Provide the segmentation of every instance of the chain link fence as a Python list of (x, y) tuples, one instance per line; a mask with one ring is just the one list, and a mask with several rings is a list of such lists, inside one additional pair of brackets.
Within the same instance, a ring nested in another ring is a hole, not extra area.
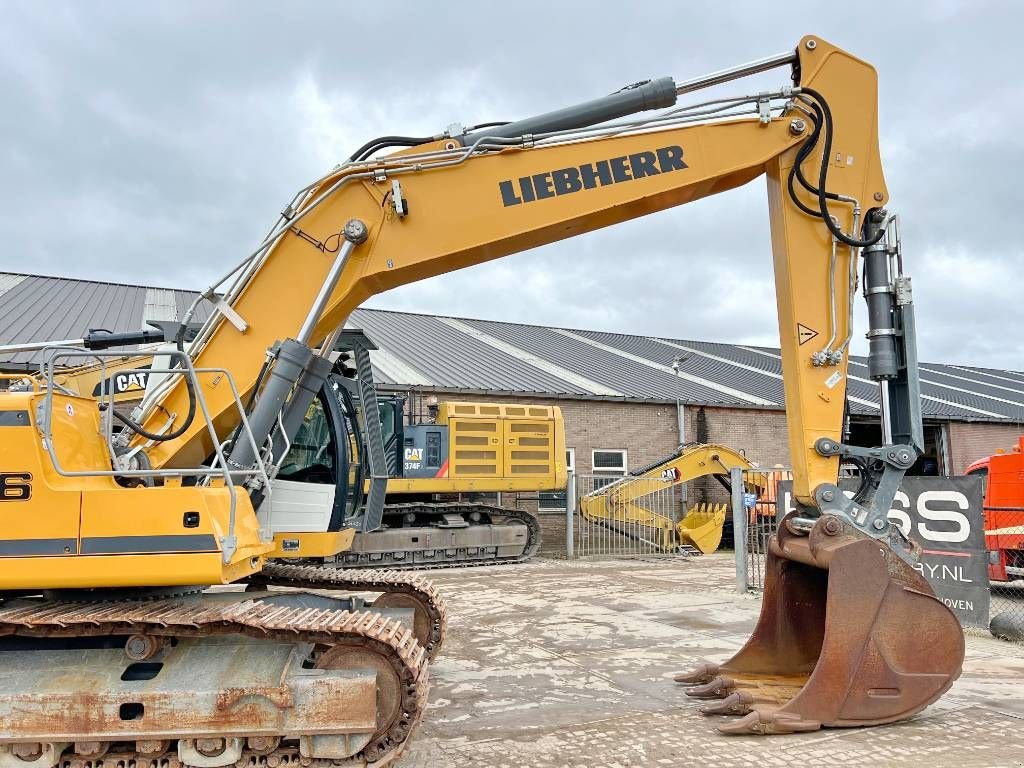
[(993, 634), (1017, 642), (1024, 642), (1024, 507), (991, 499), (984, 509), (988, 563), (988, 571), (991, 589), (990, 598), (990, 627)]

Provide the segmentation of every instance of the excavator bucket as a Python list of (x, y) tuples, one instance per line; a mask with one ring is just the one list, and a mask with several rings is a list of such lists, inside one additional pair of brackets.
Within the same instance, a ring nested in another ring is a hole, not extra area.
[(743, 716), (718, 726), (725, 734), (772, 734), (887, 723), (910, 717), (938, 699), (960, 674), (964, 653), (964, 636), (956, 616), (935, 595), (923, 577), (884, 543), (870, 538), (836, 516), (822, 515), (807, 535), (789, 527), (790, 514), (769, 546), (762, 610), (752, 636), (738, 653), (721, 665), (705, 663), (696, 670), (676, 676), (676, 681), (692, 686), (686, 693), (693, 697), (720, 700), (702, 709), (705, 714)]
[(681, 521), (677, 524), (677, 532), (680, 544), (694, 546), (704, 554), (710, 554), (717, 550), (721, 542), (726, 515), (726, 504), (699, 504), (692, 507)]

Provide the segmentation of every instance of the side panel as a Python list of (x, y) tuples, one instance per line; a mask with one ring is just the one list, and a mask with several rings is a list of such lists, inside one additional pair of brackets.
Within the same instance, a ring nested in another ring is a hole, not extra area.
[(501, 477), (505, 471), (503, 446), (502, 448), (503, 424), (499, 418), (467, 418), (455, 417), (450, 422), (449, 477), (455, 479), (473, 479)]
[(0, 581), (7, 566), (7, 558), (60, 556), (77, 553), (81, 490), (59, 482), (45, 467), (48, 460), (43, 450), (40, 435), (35, 426), (35, 404), (30, 394), (0, 393), (0, 522)]
[(549, 419), (514, 419), (503, 422), (503, 442), (504, 464), (510, 477), (517, 478), (546, 478), (555, 475), (556, 445), (554, 423)]
[(446, 425), (426, 424), (408, 426), (404, 428), (403, 462), (400, 476), (406, 478), (443, 478), (449, 475), (449, 429)]

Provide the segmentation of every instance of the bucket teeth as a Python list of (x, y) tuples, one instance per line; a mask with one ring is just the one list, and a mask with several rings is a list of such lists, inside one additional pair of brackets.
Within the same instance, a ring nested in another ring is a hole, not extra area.
[(778, 712), (767, 712), (755, 710), (738, 720), (718, 726), (718, 732), (729, 735), (743, 735), (754, 734), (758, 735), (779, 734), (786, 734), (815, 731), (821, 729), (821, 723), (817, 721), (805, 720), (793, 715), (788, 715)]
[(696, 698), (705, 699), (724, 699), (734, 692), (736, 688), (736, 682), (731, 678), (719, 676), (715, 678), (708, 683), (692, 687), (686, 691), (686, 695)]
[(690, 685), (695, 685), (707, 683), (713, 680), (718, 675), (719, 665), (707, 661), (701, 663), (691, 671), (678, 673), (674, 677), (674, 682)]
[(732, 715), (736, 716), (745, 715), (751, 712), (754, 701), (754, 697), (749, 694), (741, 691), (737, 691), (732, 693), (720, 702), (709, 704), (700, 708), (701, 713), (707, 715)]

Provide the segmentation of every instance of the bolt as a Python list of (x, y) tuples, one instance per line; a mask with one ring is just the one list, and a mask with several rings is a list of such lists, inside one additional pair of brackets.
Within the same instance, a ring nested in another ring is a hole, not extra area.
[(885, 521), (881, 519), (877, 519), (872, 524), (875, 529), (880, 531), (884, 529), (886, 525)]
[(200, 738), (195, 740), (195, 748), (201, 754), (207, 757), (215, 757), (223, 753), (226, 748), (226, 741), (222, 738)]
[(790, 122), (789, 128), (791, 135), (798, 136), (805, 132), (806, 128), (806, 121), (802, 119), (795, 119)]
[(824, 518), (822, 529), (825, 534), (831, 536), (837, 535), (841, 530), (841, 523), (834, 517), (829, 516)]
[(908, 463), (910, 460), (910, 456), (909, 452), (905, 451), (901, 451), (898, 456), (900, 463)]
[(884, 197), (883, 193), (879, 192), (874, 192), (873, 197), (874, 201), (879, 202), (883, 202), (881, 201), (885, 198)]
[(33, 762), (42, 756), (43, 750), (43, 744), (38, 742), (33, 742), (29, 743), (18, 743), (11, 745), (10, 750), (13, 755), (23, 761), (28, 762)]
[(898, 457), (895, 451), (888, 451), (887, 455), (889, 459), (894, 460)]
[(280, 738), (272, 736), (248, 736), (247, 743), (249, 749), (258, 754), (263, 755), (268, 754), (276, 749), (280, 742)]
[(129, 636), (125, 646), (125, 653), (128, 658), (134, 661), (143, 661), (153, 658), (160, 650), (162, 646), (162, 641), (155, 637), (139, 634)]
[(817, 44), (815, 40), (813, 39), (809, 39), (806, 43), (806, 48), (809, 50), (813, 50), (816, 48)]
[(833, 501), (835, 497), (833, 490), (826, 490), (822, 492), (822, 499), (827, 502)]
[(136, 742), (136, 751), (150, 758), (162, 756), (169, 748), (170, 744), (169, 740), (140, 740)]
[(352, 219), (344, 226), (344, 235), (347, 240), (357, 245), (365, 242), (368, 236), (368, 230), (365, 224), (360, 220), (356, 219)]

